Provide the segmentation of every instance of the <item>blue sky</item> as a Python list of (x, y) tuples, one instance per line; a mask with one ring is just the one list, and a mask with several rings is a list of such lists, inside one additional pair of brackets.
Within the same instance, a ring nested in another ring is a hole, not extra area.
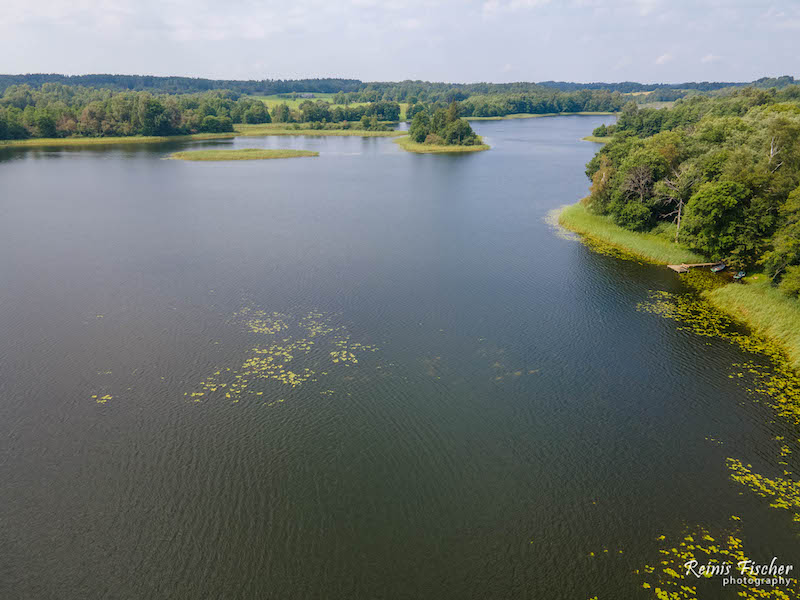
[(674, 82), (708, 80), (742, 81), (783, 74), (800, 75), (800, 1), (664, 0), (287, 0), (279, 2), (243, 0), (3, 0), (0, 12), (0, 73), (55, 72), (74, 74), (108, 72), (246, 79), (341, 76), (370, 80), (422, 79), (451, 82), (548, 80)]

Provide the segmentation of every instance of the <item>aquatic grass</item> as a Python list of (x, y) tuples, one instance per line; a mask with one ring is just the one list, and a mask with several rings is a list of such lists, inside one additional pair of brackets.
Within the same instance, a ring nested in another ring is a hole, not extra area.
[(319, 155), (316, 151), (288, 149), (257, 149), (250, 148), (246, 149), (238, 149), (182, 151), (171, 154), (168, 158), (171, 159), (193, 161), (223, 161), (256, 160), (278, 159), (300, 157), (315, 157)]
[(0, 141), (0, 147), (8, 146), (15, 147), (75, 146), (150, 143), (159, 143), (175, 141), (219, 139), (228, 139), (236, 136), (235, 132), (227, 133), (202, 133), (189, 135), (169, 136), (125, 136), (91, 137), (43, 138), (34, 138), (22, 140), (12, 140)]
[(744, 284), (730, 284), (709, 292), (706, 297), (715, 306), (734, 314), (756, 331), (775, 340), (784, 347), (794, 368), (800, 371), (800, 301), (788, 297), (770, 285), (768, 277), (759, 274), (746, 279)]
[(590, 213), (583, 204), (577, 203), (566, 207), (561, 210), (558, 220), (559, 224), (566, 228), (589, 238), (618, 248), (648, 262), (663, 264), (672, 263), (676, 264), (706, 262), (704, 257), (684, 247), (653, 234), (632, 232), (616, 225), (609, 217)]
[[(738, 597), (748, 599), (761, 599), (788, 600), (797, 594), (797, 581), (794, 577), (789, 586), (760, 586), (747, 577), (741, 577), (738, 570), (739, 562), (748, 560), (737, 522), (742, 520), (733, 514), (730, 518), (733, 526), (713, 533), (702, 526), (686, 528), (678, 539), (670, 539), (663, 535), (656, 538), (660, 545), (657, 558), (652, 565), (645, 565), (633, 572), (642, 578), (642, 588), (649, 595), (659, 600), (695, 600), (706, 595), (700, 594), (698, 588), (704, 592), (709, 584), (719, 586), (726, 575), (735, 578), (730, 584)], [(701, 575), (700, 566), (713, 565), (719, 572), (705, 570)], [(694, 572), (689, 571), (687, 564), (693, 560)], [(730, 565), (730, 573), (725, 573), (724, 564)], [(708, 580), (717, 580), (712, 583)]]
[(483, 151), (490, 149), (489, 145), (482, 143), (482, 138), (478, 137), (481, 143), (473, 145), (439, 145), (414, 142), (409, 136), (404, 136), (393, 141), (403, 149), (410, 152), (427, 154), (434, 153), (467, 153)]
[[(334, 369), (351, 369), (369, 352), (378, 352), (377, 346), (353, 341), (345, 326), (333, 324), (333, 316), (314, 311), (298, 316), (276, 312), (269, 313), (261, 309), (245, 307), (233, 314), (233, 322), (252, 335), (256, 345), (246, 350), (240, 366), (220, 368), (197, 383), (195, 391), (185, 392), (184, 397), (194, 402), (223, 399), (234, 404), (246, 399), (263, 401), (268, 407), (283, 402), (292, 391), (308, 383), (314, 383), (331, 375)], [(335, 390), (326, 389), (318, 391), (321, 396), (336, 394)]]
[(592, 135), (581, 138), (584, 142), (585, 141), (604, 144), (609, 142), (614, 138), (611, 136), (597, 136)]

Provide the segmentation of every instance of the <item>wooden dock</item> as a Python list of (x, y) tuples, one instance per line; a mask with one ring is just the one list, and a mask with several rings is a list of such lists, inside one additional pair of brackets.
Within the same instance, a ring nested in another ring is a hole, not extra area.
[(719, 260), (718, 262), (702, 263), (698, 263), (688, 264), (684, 263), (679, 265), (666, 265), (671, 269), (679, 273), (685, 273), (689, 271), (689, 269), (697, 267), (708, 267), (713, 266), (719, 264)]

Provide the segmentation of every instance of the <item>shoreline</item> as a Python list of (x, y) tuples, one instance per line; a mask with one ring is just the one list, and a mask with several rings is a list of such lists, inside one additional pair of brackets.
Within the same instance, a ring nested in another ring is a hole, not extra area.
[(176, 160), (210, 162), (253, 160), (264, 160), (319, 156), (319, 152), (305, 150), (283, 149), (250, 149), (199, 150), (175, 152), (168, 156), (167, 160)]
[(410, 136), (405, 135), (392, 141), (397, 144), (405, 151), (410, 152), (424, 154), (449, 153), (470, 153), (483, 151), (491, 149), (489, 145), (485, 144), (480, 136), (477, 137), (481, 143), (473, 145), (439, 145), (419, 143), (411, 140)]
[[(759, 273), (754, 273), (740, 284), (728, 283), (712, 290), (698, 290), (701, 296), (716, 308), (779, 345), (793, 368), (800, 373), (800, 301), (789, 298), (770, 286), (768, 277)], [(708, 262), (707, 258), (653, 234), (631, 232), (615, 225), (609, 218), (589, 213), (581, 203), (561, 207), (558, 211), (557, 220), (559, 225), (586, 238), (590, 241), (610, 246), (635, 259), (663, 266), (670, 263)]]
[(236, 132), (228, 132), (224, 133), (203, 133), (174, 136), (124, 136), (90, 137), (42, 138), (30, 138), (22, 140), (0, 140), (0, 148), (27, 147), (70, 146), (83, 146), (127, 144), (159, 143), (174, 141), (210, 140), (217, 139), (231, 139), (237, 136)]
[(0, 149), (7, 148), (25, 148), (71, 146), (87, 146), (160, 143), (178, 141), (198, 141), (220, 139), (232, 139), (238, 137), (289, 136), (330, 136), (353, 137), (399, 137), (408, 133), (400, 130), (376, 131), (349, 129), (293, 129), (286, 127), (267, 127), (255, 125), (249, 127), (236, 124), (233, 132), (215, 133), (204, 133), (170, 136), (119, 136), (95, 137), (33, 138), (18, 140), (0, 140)]

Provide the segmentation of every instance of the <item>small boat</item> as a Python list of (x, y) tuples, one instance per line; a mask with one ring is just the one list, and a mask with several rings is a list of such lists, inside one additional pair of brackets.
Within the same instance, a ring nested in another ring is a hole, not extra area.
[(719, 263), (711, 267), (711, 272), (716, 273), (723, 271), (726, 267), (727, 266), (723, 263)]
[(734, 281), (739, 281), (743, 279), (746, 275), (746, 271), (738, 271), (733, 277)]

